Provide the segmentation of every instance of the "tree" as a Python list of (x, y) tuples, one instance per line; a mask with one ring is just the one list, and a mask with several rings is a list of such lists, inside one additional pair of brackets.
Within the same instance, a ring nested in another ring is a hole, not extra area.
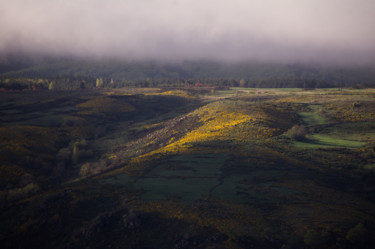
[(298, 141), (302, 141), (306, 139), (307, 131), (306, 132), (306, 127), (302, 125), (296, 125), (287, 131), (286, 135), (291, 138)]
[(90, 163), (84, 163), (80, 168), (80, 175), (82, 176), (86, 176), (90, 174), (90, 169), (91, 167)]
[(246, 87), (246, 81), (243, 79), (241, 79), (239, 83), (240, 87)]
[(96, 81), (96, 87), (99, 88), (103, 87), (104, 82), (102, 78), (97, 78)]
[(346, 235), (346, 239), (352, 244), (358, 246), (364, 246), (366, 243), (368, 235), (368, 231), (367, 230), (363, 224), (360, 223), (348, 231)]
[(320, 233), (317, 231), (313, 229), (309, 229), (304, 236), (304, 243), (308, 246), (315, 248), (320, 248), (323, 243), (322, 244), (322, 239)]
[(51, 81), (48, 86), (48, 90), (54, 90), (55, 88), (55, 82), (53, 81)]
[(72, 160), (74, 164), (77, 164), (79, 160), (79, 142), (75, 142), (73, 146)]

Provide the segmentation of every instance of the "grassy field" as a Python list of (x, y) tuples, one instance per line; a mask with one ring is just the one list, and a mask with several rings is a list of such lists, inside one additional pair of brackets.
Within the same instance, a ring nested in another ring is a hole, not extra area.
[(47, 91), (0, 93), (0, 188), (0, 242), (3, 248), (23, 248), (27, 247), (54, 248), (197, 248), (373, 248), (375, 233), (375, 105), (373, 89), (352, 90), (346, 89), (266, 89), (232, 88), (228, 90), (172, 89), (125, 89), (105, 90)]

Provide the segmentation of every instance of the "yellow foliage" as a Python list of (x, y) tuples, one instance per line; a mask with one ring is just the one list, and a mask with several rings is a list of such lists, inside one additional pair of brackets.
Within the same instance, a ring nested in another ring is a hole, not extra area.
[(156, 124), (152, 124), (146, 125), (143, 127), (146, 129), (150, 129), (158, 126), (162, 124), (163, 123), (154, 123)]
[(170, 90), (172, 91), (167, 91), (160, 93), (153, 93), (148, 95), (166, 95), (177, 96), (182, 97), (188, 99), (194, 99), (197, 97), (193, 95), (192, 95), (185, 91), (181, 90)]
[(326, 109), (334, 113), (334, 117), (341, 120), (346, 121), (354, 121), (352, 122), (361, 121), (367, 121), (374, 120), (375, 118), (375, 109), (371, 106), (367, 109), (365, 104), (363, 104), (364, 106), (360, 108), (356, 109), (353, 105), (352, 103), (346, 102), (338, 102), (333, 103), (330, 103), (325, 105)]
[(111, 155), (108, 155), (108, 159), (112, 159), (117, 158), (117, 155), (113, 154), (109, 154)]
[[(198, 109), (188, 115), (191, 116), (198, 116), (201, 126), (189, 132), (184, 136), (179, 139), (171, 138), (166, 146), (132, 159), (129, 164), (140, 164), (152, 157), (158, 157), (170, 154), (183, 154), (192, 151), (197, 148), (194, 144), (204, 143), (208, 142), (221, 143), (229, 142), (232, 144), (246, 144), (255, 139), (265, 139), (274, 135), (278, 130), (267, 126), (267, 115), (259, 108), (253, 107), (251, 110), (248, 103), (219, 102), (215, 102)], [(202, 153), (202, 147), (198, 150)]]

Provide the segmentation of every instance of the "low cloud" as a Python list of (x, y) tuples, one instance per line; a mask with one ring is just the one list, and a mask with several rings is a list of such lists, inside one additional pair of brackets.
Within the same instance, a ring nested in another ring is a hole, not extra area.
[(218, 0), (53, 0), (13, 0), (0, 2), (0, 54), (15, 52), (47, 55), (97, 57), (111, 57), (136, 60), (188, 60), (201, 59), (231, 61), (251, 60), (285, 62), (311, 62), (371, 64), (375, 62), (375, 0), (328, 0), (324, 1), (308, 0), (234, 0), (230, 1)]

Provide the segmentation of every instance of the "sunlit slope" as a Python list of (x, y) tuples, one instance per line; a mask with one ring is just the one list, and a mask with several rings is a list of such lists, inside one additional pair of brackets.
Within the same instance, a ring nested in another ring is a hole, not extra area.
[(118, 160), (131, 157), (131, 152), (136, 153), (134, 150), (144, 152), (135, 157), (131, 158), (127, 163), (126, 168), (134, 168), (136, 164), (143, 166), (143, 162), (170, 155), (179, 154), (202, 153), (220, 153), (224, 152), (234, 153), (248, 150), (249, 146), (266, 141), (269, 138), (283, 133), (291, 127), (297, 120), (297, 115), (286, 108), (271, 104), (264, 104), (260, 105), (254, 102), (250, 102), (233, 100), (224, 100), (222, 101), (212, 102), (185, 115), (165, 122), (160, 124), (156, 124), (157, 130), (148, 134), (144, 137), (127, 145), (120, 146), (109, 156)]

